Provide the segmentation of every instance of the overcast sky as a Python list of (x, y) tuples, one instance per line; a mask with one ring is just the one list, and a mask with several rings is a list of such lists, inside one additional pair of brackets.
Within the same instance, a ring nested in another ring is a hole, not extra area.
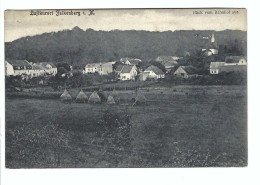
[[(194, 14), (195, 9), (152, 9), (148, 10), (142, 9), (127, 10), (122, 9), (120, 10), (95, 10), (95, 15), (84, 15), (84, 12), (89, 14), (89, 10), (73, 10), (73, 12), (80, 12), (80, 16), (76, 15), (56, 15), (56, 10), (40, 10), (43, 12), (49, 12), (53, 11), (53, 15), (44, 15), (34, 16), (30, 15), (30, 11), (5, 11), (5, 41), (7, 42), (15, 40), (21, 37), (41, 34), (45, 32), (54, 32), (66, 29), (71, 29), (76, 26), (80, 27), (84, 30), (91, 28), (95, 30), (103, 30), (107, 31), (116, 29), (123, 30), (133, 30), (131, 29), (139, 30), (158, 31), (193, 30), (222, 30), (229, 29), (247, 31), (246, 16), (246, 10), (242, 9), (229, 9), (230, 13), (227, 9), (219, 9), (227, 11), (223, 14), (216, 14), (214, 9), (207, 9), (212, 11), (213, 14), (206, 14), (206, 9), (202, 9), (202, 14)], [(64, 10), (67, 12), (71, 10)], [(196, 11), (200, 11), (198, 8)]]

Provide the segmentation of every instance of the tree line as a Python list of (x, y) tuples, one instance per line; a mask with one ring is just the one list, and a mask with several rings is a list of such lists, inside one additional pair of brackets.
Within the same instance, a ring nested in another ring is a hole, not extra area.
[[(76, 27), (71, 30), (65, 30), (57, 32), (45, 33), (40, 35), (24, 37), (9, 43), (5, 43), (5, 50), (6, 58), (15, 59), (25, 59), (31, 62), (55, 62), (53, 63), (65, 62), (74, 66), (82, 66), (87, 63), (96, 62), (118, 61), (121, 57), (130, 57), (139, 58), (146, 62), (153, 60), (157, 57), (162, 55), (171, 56), (184, 56), (187, 52), (191, 53), (201, 49), (207, 45), (208, 41), (202, 38), (204, 36), (208, 36), (212, 34), (212, 30), (201, 31), (191, 30), (186, 31), (182, 30), (178, 31), (153, 32), (145, 31), (137, 31), (133, 30), (125, 31), (116, 30), (110, 31), (96, 31), (91, 29), (85, 30)], [(219, 45), (220, 52), (235, 55), (246, 55), (246, 31), (229, 30), (214, 32), (217, 44)]]

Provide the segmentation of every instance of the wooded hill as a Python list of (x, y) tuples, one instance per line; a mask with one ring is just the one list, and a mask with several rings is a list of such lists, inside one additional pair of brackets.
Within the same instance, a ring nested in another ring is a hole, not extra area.
[(158, 32), (140, 31), (131, 30), (127, 31), (114, 30), (112, 31), (96, 31), (91, 29), (83, 30), (78, 27), (75, 27), (71, 30), (65, 30), (57, 32), (46, 33), (39, 35), (24, 37), (11, 42), (5, 43), (5, 50), (6, 58), (13, 59), (25, 59), (31, 62), (65, 62), (77, 66), (81, 66), (91, 62), (103, 62), (107, 61), (118, 60), (123, 57), (133, 57), (142, 59), (144, 61), (154, 60), (157, 56), (164, 55), (170, 55), (183, 56), (187, 50), (191, 53), (202, 48), (207, 44), (208, 40), (203, 39), (203, 37), (209, 37), (214, 31), (216, 41), (219, 46), (220, 53), (224, 54), (241, 55), (246, 55), (247, 35), (246, 31), (232, 30), (216, 31), (208, 30), (204, 31), (188, 30)]

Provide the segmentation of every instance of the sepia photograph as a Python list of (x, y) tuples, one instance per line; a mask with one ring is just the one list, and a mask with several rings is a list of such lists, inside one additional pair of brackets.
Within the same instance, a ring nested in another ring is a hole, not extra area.
[(10, 169), (53, 168), (178, 168), (201, 167), (248, 167), (248, 150), (247, 67), (248, 63), (247, 50), (247, 10), (242, 8), (223, 8), (191, 9), (61, 9), (5, 10), (4, 14), (5, 118), (5, 168)]

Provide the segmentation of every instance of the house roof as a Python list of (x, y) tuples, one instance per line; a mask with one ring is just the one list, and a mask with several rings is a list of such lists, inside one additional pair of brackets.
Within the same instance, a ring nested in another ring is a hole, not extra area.
[(140, 61), (136, 60), (130, 60), (132, 61), (128, 61), (133, 65), (137, 65), (141, 62)]
[(44, 67), (45, 67), (49, 64), (50, 65), (54, 68), (55, 68), (57, 67), (53, 64), (55, 63), (49, 62), (40, 62), (39, 64), (43, 66)]
[(136, 58), (121, 58), (120, 61), (124, 63), (127, 61), (128, 61), (132, 64), (137, 65), (140, 61), (141, 63), (141, 60)]
[(219, 67), (224, 65), (226, 63), (224, 62), (211, 62), (210, 64), (210, 68), (219, 68)]
[[(157, 60), (155, 61), (159, 62), (165, 66), (174, 66), (178, 64), (177, 59), (178, 61), (179, 57), (173, 56), (160, 56), (155, 59)], [(160, 57), (160, 60), (159, 58)]]
[(225, 58), (225, 62), (228, 63), (237, 63), (242, 59), (246, 59), (246, 57), (240, 56), (226, 56)]
[(114, 63), (112, 62), (104, 62), (106, 63), (101, 63), (102, 67), (112, 67)]
[(10, 59), (6, 60), (7, 62), (11, 64), (11, 65), (16, 67), (23, 66), (27, 66), (28, 67), (32, 65), (26, 60), (8, 60)]
[(162, 70), (157, 67), (153, 65), (149, 66), (145, 71), (145, 72), (149, 71), (153, 71), (154, 73), (158, 75), (163, 74), (164, 74)]
[(101, 62), (103, 63), (100, 62), (98, 63), (92, 63), (86, 64), (85, 68), (86, 67), (90, 68), (94, 67), (98, 67), (102, 66), (103, 67), (108, 67), (113, 65), (115, 63), (113, 62)]
[(179, 66), (185, 71), (187, 72), (185, 73), (192, 74), (197, 74), (197, 69), (192, 66)]
[(124, 65), (122, 70), (121, 73), (130, 73), (132, 69), (134, 66), (128, 65)]
[(32, 67), (32, 69), (37, 70), (45, 70), (45, 67), (42, 66), (37, 64), (34, 64)]
[(220, 68), (221, 72), (225, 71), (225, 72), (240, 71), (247, 71), (247, 66), (245, 65), (227, 65), (223, 66), (220, 66)]
[(117, 66), (115, 70), (117, 72), (121, 72), (124, 66), (125, 65), (120, 64), (118, 65)]
[(178, 64), (177, 61), (165, 61), (167, 62), (162, 63), (165, 67), (168, 66), (174, 66)]
[(156, 59), (158, 62), (160, 57), (160, 61), (175, 61), (179, 59), (179, 57), (175, 56), (158, 56)]

